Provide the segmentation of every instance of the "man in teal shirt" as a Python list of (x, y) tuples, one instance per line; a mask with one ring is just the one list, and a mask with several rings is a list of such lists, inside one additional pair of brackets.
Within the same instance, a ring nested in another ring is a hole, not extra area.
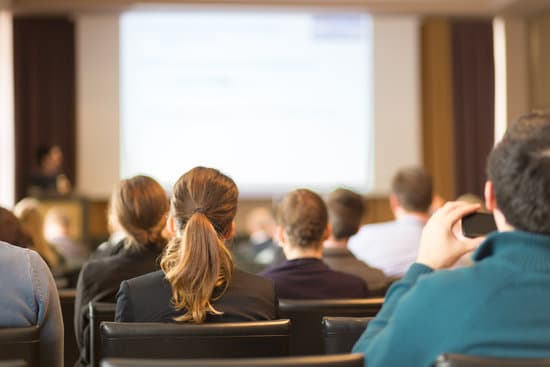
[[(365, 363), (370, 367), (413, 366), (430, 366), (439, 354), (446, 352), (484, 356), (534, 358), (550, 357), (550, 114), (531, 114), (521, 118), (509, 128), (504, 138), (492, 151), (488, 161), (488, 180), (485, 187), (486, 207), (492, 211), (498, 230), (484, 239), (467, 239), (460, 234), (460, 218), (477, 210), (480, 206), (457, 202), (448, 203), (434, 214), (423, 231), (417, 260), (400, 281), (394, 284), (387, 293), (385, 305), (355, 345), (353, 351), (365, 353)], [(450, 271), (446, 270), (465, 254), (474, 250), (475, 264), (471, 267)]]

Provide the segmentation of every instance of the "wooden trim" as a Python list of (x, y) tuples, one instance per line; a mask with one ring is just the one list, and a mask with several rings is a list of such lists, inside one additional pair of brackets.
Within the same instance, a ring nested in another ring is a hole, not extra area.
[(422, 43), (421, 47), (422, 57), (422, 98), (423, 132), (423, 159), (425, 168), (432, 174), (434, 181), (434, 192), (447, 200), (454, 199), (456, 195), (455, 188), (454, 149), (453, 128), (454, 124), (453, 117), (453, 96), (450, 23), (444, 19), (431, 19), (425, 21), (422, 27)]

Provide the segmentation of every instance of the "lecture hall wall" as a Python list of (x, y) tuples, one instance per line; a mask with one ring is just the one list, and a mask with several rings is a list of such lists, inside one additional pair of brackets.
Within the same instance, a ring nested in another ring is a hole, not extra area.
[[(386, 199), (390, 178), (399, 166), (421, 164), (420, 137), (419, 33), (419, 19), (414, 16), (375, 16), (373, 20), (374, 42), (374, 122), (374, 189), (370, 198), (371, 205), (370, 220), (384, 220), (392, 217)], [(102, 199), (108, 196), (113, 184), (119, 177), (119, 122), (120, 118), (119, 91), (119, 23), (117, 14), (85, 14), (75, 16), (77, 52), (77, 104), (78, 190), (90, 198)], [(249, 209), (257, 205), (272, 205), (271, 198), (241, 201), (237, 224), (240, 231), (244, 222), (240, 220)], [(395, 115), (396, 106), (399, 106), (399, 119)], [(388, 63), (387, 60), (400, 60), (400, 63)], [(98, 150), (98, 142), (102, 142), (102, 148)]]

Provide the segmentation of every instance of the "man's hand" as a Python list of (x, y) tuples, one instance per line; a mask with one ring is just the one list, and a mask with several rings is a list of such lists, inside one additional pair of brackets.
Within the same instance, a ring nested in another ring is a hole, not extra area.
[(447, 268), (452, 266), (465, 254), (472, 251), (478, 247), (484, 239), (484, 237), (469, 239), (463, 236), (457, 231), (461, 218), (479, 209), (480, 205), (461, 202), (449, 202), (434, 213), (424, 228), (422, 233), (417, 262), (429, 266), (435, 270)]

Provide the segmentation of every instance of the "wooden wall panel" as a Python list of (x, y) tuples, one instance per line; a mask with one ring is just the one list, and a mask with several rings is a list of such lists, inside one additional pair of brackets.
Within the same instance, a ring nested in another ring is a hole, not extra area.
[(529, 75), (530, 85), (530, 100), (532, 109), (550, 109), (550, 11), (547, 12), (531, 18), (528, 21), (528, 45), (529, 49), (528, 56)]
[(423, 23), (421, 32), (422, 36), (421, 54), (422, 80), (422, 103), (423, 159), (425, 168), (434, 176), (434, 192), (448, 200), (453, 199), (456, 195), (454, 183), (455, 182), (454, 171), (453, 108), (451, 43), (450, 23), (444, 19), (428, 19)]

